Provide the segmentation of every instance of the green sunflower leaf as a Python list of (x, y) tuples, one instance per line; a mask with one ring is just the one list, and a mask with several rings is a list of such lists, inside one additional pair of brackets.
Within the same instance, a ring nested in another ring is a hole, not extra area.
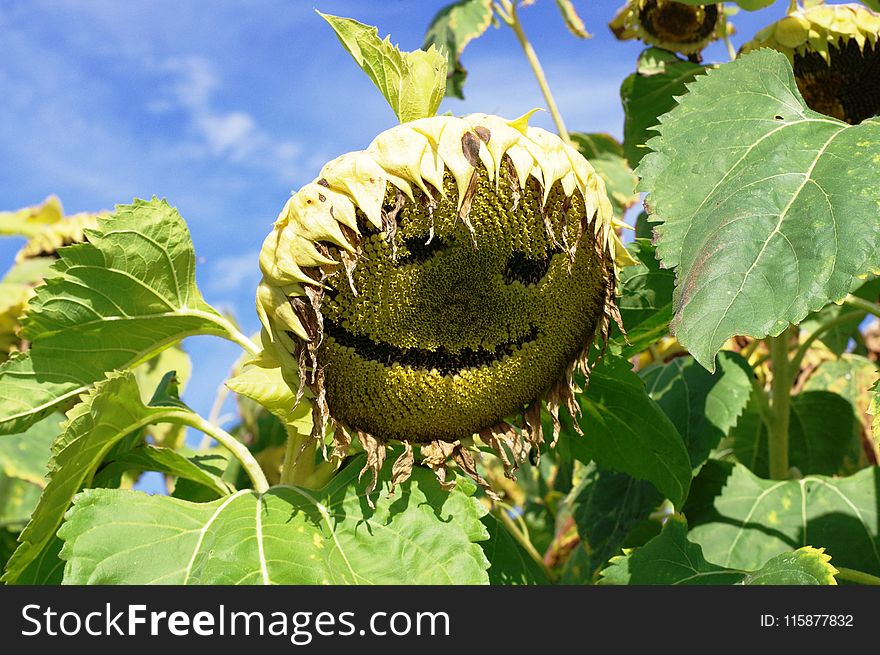
[(444, 95), (447, 71), (446, 58), (433, 46), (426, 50), (404, 52), (390, 43), (390, 36), (383, 40), (378, 37), (378, 28), (368, 26), (351, 19), (316, 12), (328, 22), (345, 48), (382, 93), (394, 111), (401, 123), (434, 116)]
[(88, 232), (89, 242), (64, 248), (52, 271), (55, 276), (48, 279), (30, 302), (23, 326), (25, 338), (33, 342), (29, 351), (0, 364), (0, 434), (20, 432), (55, 409), (64, 409), (108, 371), (136, 366), (187, 336), (205, 333), (230, 338), (232, 324), (204, 301), (195, 284), (195, 257), (188, 230), (179, 213), (164, 201), (155, 199), (118, 207), (113, 215), (99, 220), (98, 230)]
[(602, 571), (600, 584), (659, 585), (727, 585), (731, 584), (754, 585), (835, 585), (837, 571), (830, 563), (830, 557), (820, 549), (805, 547), (773, 557), (757, 570), (751, 572), (718, 566), (706, 560), (700, 546), (688, 540), (687, 522), (678, 517), (671, 517), (659, 535), (645, 545), (622, 556), (615, 557), (609, 567)]
[(618, 302), (622, 320), (627, 333), (626, 339), (616, 327), (612, 327), (612, 336), (609, 343), (609, 350), (624, 357), (629, 357), (638, 353), (667, 334), (669, 321), (672, 317), (672, 295), (674, 287), (674, 272), (661, 268), (660, 263), (656, 258), (654, 246), (646, 239), (637, 239), (627, 246), (628, 251), (636, 261), (635, 265), (624, 267), (620, 272), (621, 297)]
[(876, 467), (865, 468), (849, 477), (839, 478), (810, 475), (798, 480), (762, 480), (740, 464), (732, 466), (710, 460), (697, 478), (685, 512), (691, 526), (688, 539), (700, 545), (707, 560), (721, 566), (754, 571), (773, 556), (805, 546), (824, 548), (838, 567), (846, 567), (876, 575), (880, 574), (880, 537), (878, 525), (878, 491), (880, 487), (880, 470)]
[(606, 356), (591, 371), (589, 384), (583, 392), (577, 396), (582, 415), (578, 423), (585, 436), (578, 436), (569, 425), (567, 416), (563, 416), (563, 424), (569, 437), (564, 441), (574, 456), (585, 463), (594, 461), (600, 466), (629, 474), (635, 478), (649, 481), (677, 507), (681, 506), (687, 496), (692, 474), (689, 456), (681, 436), (662, 410), (648, 395), (643, 382), (625, 359)]
[(748, 363), (736, 353), (724, 351), (718, 355), (718, 368), (711, 374), (691, 357), (677, 357), (667, 364), (651, 366), (640, 372), (650, 396), (661, 408), (672, 421), (686, 443), (693, 468), (697, 469), (705, 462), (711, 451), (736, 423), (748, 404), (752, 390), (751, 378), (754, 374)]
[(466, 46), (474, 39), (482, 35), (492, 23), (493, 17), (492, 0), (460, 0), (442, 8), (432, 20), (428, 28), (422, 48), (426, 50), (433, 45), (445, 53), (447, 63), (445, 96), (464, 99), (463, 86), (468, 73), (461, 63), (460, 58)]
[(75, 494), (85, 485), (89, 485), (97, 468), (114, 446), (130, 434), (138, 432), (144, 426), (177, 417), (189, 412), (173, 399), (154, 405), (144, 405), (133, 372), (112, 372), (105, 379), (95, 385), (87, 396), (68, 413), (61, 433), (52, 445), (52, 458), (49, 463), (49, 480), (30, 521), (21, 536), (21, 544), (9, 562), (3, 580), (8, 583), (16, 582), (31, 562), (38, 559), (51, 542)]
[(663, 117), (658, 136), (647, 144), (655, 151), (644, 158), (637, 172), (642, 178), (640, 189), (649, 193), (646, 203), (656, 225), (658, 252), (665, 266), (678, 268), (672, 330), (682, 344), (707, 368), (713, 367), (715, 352), (733, 335), (760, 337), (780, 334), (783, 329), (849, 292), (856, 279), (879, 267), (880, 225), (875, 218), (880, 207), (877, 178), (880, 155), (880, 118), (852, 126), (809, 110), (798, 92), (790, 64), (783, 54), (762, 48), (695, 80), (677, 108)]
[(383, 476), (375, 511), (370, 509), (356, 479), (363, 463), (359, 457), (320, 491), (276, 486), (261, 496), (248, 489), (209, 503), (200, 504), (129, 491), (93, 489), (80, 494), (59, 533), (65, 544), (60, 557), (66, 561), (65, 583), (84, 584), (486, 584), (488, 563), (478, 542), (488, 536), (480, 518), (486, 510), (472, 495), (474, 486), (461, 480), (452, 492), (443, 491), (432, 472), (417, 466), (411, 479), (389, 494), (389, 466)]
[(636, 479), (629, 475), (591, 465), (581, 482), (570, 492), (572, 514), (582, 542), (589, 545), (590, 573), (586, 577), (589, 581), (594, 570), (604, 565), (610, 558), (618, 553), (631, 531), (648, 518), (653, 511), (663, 502), (663, 497), (651, 483)]
[(687, 85), (706, 70), (704, 66), (680, 59), (673, 53), (657, 48), (649, 48), (640, 54), (636, 72), (625, 79), (620, 90), (625, 115), (624, 130), (624, 151), (631, 167), (635, 167), (649, 151), (645, 144), (651, 137), (656, 136), (655, 128), (658, 124), (660, 116), (675, 107), (677, 98), (687, 93)]

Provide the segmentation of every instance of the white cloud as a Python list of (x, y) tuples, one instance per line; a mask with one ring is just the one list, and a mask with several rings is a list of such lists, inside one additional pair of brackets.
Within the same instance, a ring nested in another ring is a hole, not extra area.
[(302, 149), (296, 142), (274, 139), (259, 126), (252, 115), (239, 109), (226, 111), (218, 107), (216, 96), (222, 85), (211, 63), (204, 57), (190, 56), (167, 59), (160, 68), (172, 78), (166, 90), (169, 97), (151, 102), (148, 109), (162, 114), (176, 109), (185, 112), (189, 129), (196, 139), (187, 150), (194, 155), (206, 155), (217, 158), (224, 158), (232, 162), (269, 168), (285, 179), (293, 178), (300, 167), (299, 159)]
[(260, 272), (258, 264), (259, 250), (249, 250), (239, 254), (224, 256), (208, 262), (210, 270), (205, 279), (207, 280), (206, 289), (212, 292), (221, 293), (232, 293), (244, 287), (255, 289), (260, 277)]

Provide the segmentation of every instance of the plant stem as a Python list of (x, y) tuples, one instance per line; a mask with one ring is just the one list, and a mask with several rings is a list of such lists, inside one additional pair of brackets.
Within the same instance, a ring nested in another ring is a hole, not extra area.
[(499, 16), (514, 32), (522, 48), (531, 67), (548, 106), (548, 110), (551, 114), (560, 137), (567, 143), (571, 143), (568, 132), (550, 89), (542, 66), (533, 47), (524, 33), (522, 25), (517, 14), (515, 3), (510, 0), (499, 0), (495, 5), (495, 9)]
[(168, 420), (195, 428), (210, 436), (229, 450), (241, 464), (252, 482), (254, 490), (261, 494), (269, 490), (269, 485), (259, 464), (244, 444), (221, 428), (213, 424), (196, 414), (186, 411), (180, 411), (169, 415)]
[(230, 340), (238, 344), (251, 355), (256, 356), (261, 352), (261, 348), (243, 333), (229, 320), (223, 317), (213, 318), (214, 322), (224, 328)]
[(789, 0), (789, 5), (787, 13), (790, 14), (798, 10), (798, 5), (797, 0)]
[(496, 515), (512, 536), (524, 549), (535, 562), (545, 573), (550, 580), (553, 580), (555, 576), (531, 542), (520, 530), (510, 517), (507, 512), (503, 507), (498, 507), (495, 512)]
[(880, 586), (880, 577), (875, 576), (861, 571), (840, 567), (835, 567), (838, 571), (837, 577), (841, 579), (866, 585)]
[(853, 313), (843, 313), (821, 325), (807, 337), (799, 347), (791, 361), (790, 365), (790, 369), (796, 372), (800, 367), (803, 359), (812, 344), (823, 334), (840, 325), (853, 322)]
[(880, 304), (872, 302), (866, 299), (855, 296), (852, 294), (848, 294), (844, 299), (843, 304), (856, 308), (871, 314), (877, 317), (880, 317)]
[(793, 376), (791, 371), (788, 356), (788, 346), (793, 328), (789, 327), (776, 337), (768, 337), (767, 341), (769, 349), (773, 375), (771, 385), (771, 414), (768, 426), (769, 470), (771, 479), (783, 480), (789, 477), (789, 459), (788, 455), (789, 441), (790, 395)]

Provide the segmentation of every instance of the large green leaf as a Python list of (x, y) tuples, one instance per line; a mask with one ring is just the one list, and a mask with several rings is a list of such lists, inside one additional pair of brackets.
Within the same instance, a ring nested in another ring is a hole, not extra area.
[(578, 422), (584, 436), (575, 435), (566, 416), (562, 416), (563, 424), (568, 435), (562, 448), (569, 448), (576, 458), (586, 463), (593, 461), (603, 467), (626, 473), (638, 479), (648, 480), (679, 508), (687, 496), (691, 478), (691, 465), (683, 440), (671, 422), (647, 393), (643, 382), (632, 370), (628, 361), (607, 355), (592, 369), (588, 387), (577, 397), (582, 414)]
[(880, 497), (880, 469), (872, 466), (844, 479), (810, 475), (798, 480), (777, 481), (761, 479), (740, 464), (730, 467), (711, 461), (701, 472), (685, 511), (691, 526), (689, 538), (700, 545), (707, 560), (718, 565), (753, 571), (773, 556), (804, 546), (824, 547), (837, 566), (855, 569), (876, 575), (880, 574), (880, 536), (878, 530), (878, 501)]
[(657, 48), (649, 48), (640, 55), (636, 72), (625, 79), (621, 87), (621, 97), (625, 114), (624, 133), (624, 152), (631, 166), (635, 167), (649, 150), (644, 146), (650, 138), (656, 135), (654, 128), (658, 124), (659, 116), (675, 107), (677, 97), (684, 95), (687, 91), (686, 84), (705, 71), (705, 67), (679, 58), (671, 52)]
[(574, 132), (570, 134), (571, 142), (590, 163), (604, 182), (616, 219), (622, 219), (625, 211), (639, 200), (639, 195), (634, 191), (638, 181), (625, 158), (623, 148), (614, 138), (607, 134), (595, 133), (590, 134)]
[(30, 350), (0, 365), (0, 432), (16, 433), (66, 403), (70, 403), (108, 371), (135, 366), (187, 336), (198, 334), (230, 335), (230, 323), (203, 300), (195, 284), (195, 257), (187, 228), (177, 211), (163, 201), (155, 199), (118, 207), (113, 215), (100, 219), (97, 231), (86, 230), (90, 242), (64, 248), (52, 271), (57, 276), (47, 280), (31, 301), (24, 324), (24, 337), (33, 342)]
[(739, 417), (748, 405), (752, 389), (751, 377), (753, 373), (748, 363), (736, 353), (724, 351), (718, 355), (718, 367), (714, 373), (710, 373), (689, 357), (679, 357), (664, 365), (652, 366), (640, 372), (650, 396), (661, 408), (672, 421), (686, 443), (693, 468), (698, 468), (706, 461), (710, 452), (737, 422)]
[(632, 530), (642, 522), (662, 503), (663, 497), (650, 482), (636, 479), (629, 475), (591, 465), (583, 479), (572, 491), (570, 495), (573, 518), (577, 526), (579, 536), (589, 552), (590, 572), (585, 578), (590, 579), (594, 570), (602, 566), (613, 556), (619, 553), (621, 547)]
[(490, 513), (483, 517), (482, 521), (489, 535), (487, 540), (479, 542), (490, 565), (488, 573), (490, 585), (526, 585), (549, 584), (546, 573), (514, 538), (501, 522)]
[(416, 467), (410, 480), (389, 493), (389, 467), (384, 472), (375, 511), (371, 510), (356, 479), (363, 462), (356, 459), (322, 490), (313, 491), (294, 487), (274, 487), (261, 496), (248, 489), (210, 503), (199, 504), (123, 490), (88, 490), (79, 495), (59, 535), (65, 542), (61, 555), (66, 562), (64, 583), (87, 584), (486, 584), (488, 562), (477, 542), (488, 537), (480, 518), (486, 509), (472, 496), (474, 485), (460, 481), (453, 491), (445, 492), (429, 470)]
[(433, 45), (445, 52), (447, 63), (445, 96), (464, 99), (463, 88), (467, 73), (460, 60), (461, 55), (470, 41), (482, 35), (492, 23), (493, 15), (492, 0), (460, 0), (442, 8), (432, 20), (426, 33), (423, 49), (427, 50)]
[(696, 79), (676, 109), (663, 117), (659, 136), (648, 142), (654, 152), (644, 158), (637, 172), (642, 178), (640, 189), (649, 193), (646, 204), (657, 225), (658, 253), (666, 267), (678, 266), (672, 331), (701, 364), (711, 369), (716, 352), (730, 336), (773, 336), (830, 302), (846, 296), (856, 279), (880, 267), (880, 223), (876, 219), (880, 204), (877, 181), (880, 157), (880, 120), (873, 118), (855, 127), (809, 110), (798, 92), (790, 64), (783, 54), (763, 48)]
[(614, 559), (609, 567), (602, 571), (601, 584), (658, 585), (717, 585), (732, 584), (755, 585), (834, 585), (837, 571), (830, 563), (830, 557), (819, 549), (805, 547), (773, 557), (757, 570), (752, 572), (722, 567), (706, 561), (700, 546), (688, 540), (687, 523), (679, 518), (674, 517), (669, 520), (661, 533), (644, 546)]
[[(860, 432), (855, 423), (851, 407), (845, 399), (835, 393), (814, 390), (802, 392), (792, 398), (790, 410), (789, 447), (789, 463), (803, 474), (831, 475), (855, 471), (858, 466), (861, 451)], [(730, 435), (730, 446), (736, 459), (759, 476), (769, 477), (767, 429), (755, 407), (751, 405)]]
[(3, 581), (14, 583), (30, 563), (40, 555), (53, 538), (75, 494), (85, 485), (89, 484), (96, 470), (113, 446), (129, 435), (152, 423), (177, 419), (183, 414), (190, 413), (177, 400), (155, 401), (155, 405), (144, 405), (133, 374), (127, 371), (110, 373), (106, 379), (95, 385), (87, 396), (69, 412), (61, 434), (52, 445), (52, 458), (49, 464), (49, 481), (28, 525), (21, 536), (21, 544), (9, 562)]
[(447, 70), (446, 58), (435, 47), (409, 52), (402, 51), (390, 43), (390, 36), (380, 40), (377, 28), (362, 24), (352, 19), (319, 13), (331, 26), (342, 44), (361, 68), (379, 89), (394, 111), (401, 123), (434, 116), (444, 96)]
[(655, 255), (655, 249), (647, 239), (637, 239), (627, 245), (627, 250), (638, 263), (624, 268), (620, 272), (621, 297), (618, 302), (622, 320), (627, 333), (626, 339), (614, 326), (608, 349), (626, 358), (636, 354), (667, 334), (669, 322), (672, 316), (672, 296), (674, 285), (674, 272), (662, 269)]

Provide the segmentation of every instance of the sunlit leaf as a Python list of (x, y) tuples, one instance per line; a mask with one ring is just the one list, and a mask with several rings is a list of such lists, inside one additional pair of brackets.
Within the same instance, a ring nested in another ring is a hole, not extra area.
[(585, 39), (591, 36), (587, 31), (583, 22), (571, 0), (556, 0), (557, 5), (563, 17), (565, 23), (571, 33), (577, 37)]
[(276, 486), (261, 496), (248, 489), (214, 502), (200, 504), (123, 490), (88, 490), (79, 495), (59, 535), (66, 541), (60, 557), (66, 561), (65, 583), (82, 584), (473, 584), (487, 583), (488, 562), (477, 542), (488, 537), (480, 518), (486, 509), (472, 496), (473, 485), (462, 482), (451, 492), (443, 491), (431, 471), (416, 467), (412, 478), (390, 494), (387, 466), (374, 511), (370, 509), (356, 479), (363, 462), (356, 460), (319, 491)]
[(186, 336), (204, 333), (229, 337), (229, 322), (204, 301), (195, 284), (195, 259), (188, 229), (179, 214), (164, 201), (154, 199), (117, 207), (115, 214), (100, 220), (98, 230), (89, 233), (89, 242), (64, 248), (53, 267), (53, 273), (31, 301), (24, 323), (24, 336), (33, 342), (30, 350), (0, 365), (0, 433), (17, 433), (57, 408), (64, 409), (108, 371), (130, 367), (145, 361)]
[(377, 87), (391, 106), (401, 123), (434, 116), (444, 95), (446, 82), (447, 66), (445, 57), (434, 47), (424, 50), (405, 52), (390, 43), (390, 36), (383, 40), (379, 38), (377, 28), (368, 26), (351, 19), (319, 13), (331, 26), (342, 44)]
[(675, 109), (664, 117), (657, 136), (648, 145), (655, 151), (644, 158), (637, 172), (642, 178), (640, 189), (649, 193), (646, 203), (656, 223), (658, 253), (666, 267), (678, 267), (672, 331), (701, 364), (711, 369), (715, 353), (730, 336), (773, 336), (821, 307), (846, 295), (856, 280), (880, 266), (876, 255), (880, 248), (880, 223), (875, 219), (880, 206), (877, 183), (877, 162), (880, 157), (880, 119), (870, 119), (855, 127), (809, 110), (798, 92), (790, 64), (783, 54), (762, 48), (697, 79)]
[(22, 542), (9, 562), (3, 581), (14, 583), (30, 563), (38, 557), (52, 540), (73, 497), (84, 485), (88, 485), (97, 468), (116, 443), (148, 424), (170, 419), (189, 411), (181, 408), (179, 402), (160, 405), (146, 405), (141, 401), (139, 389), (131, 372), (114, 372), (93, 387), (89, 394), (68, 413), (60, 435), (52, 445), (52, 458), (49, 463), (49, 480), (30, 522), (20, 537)]

